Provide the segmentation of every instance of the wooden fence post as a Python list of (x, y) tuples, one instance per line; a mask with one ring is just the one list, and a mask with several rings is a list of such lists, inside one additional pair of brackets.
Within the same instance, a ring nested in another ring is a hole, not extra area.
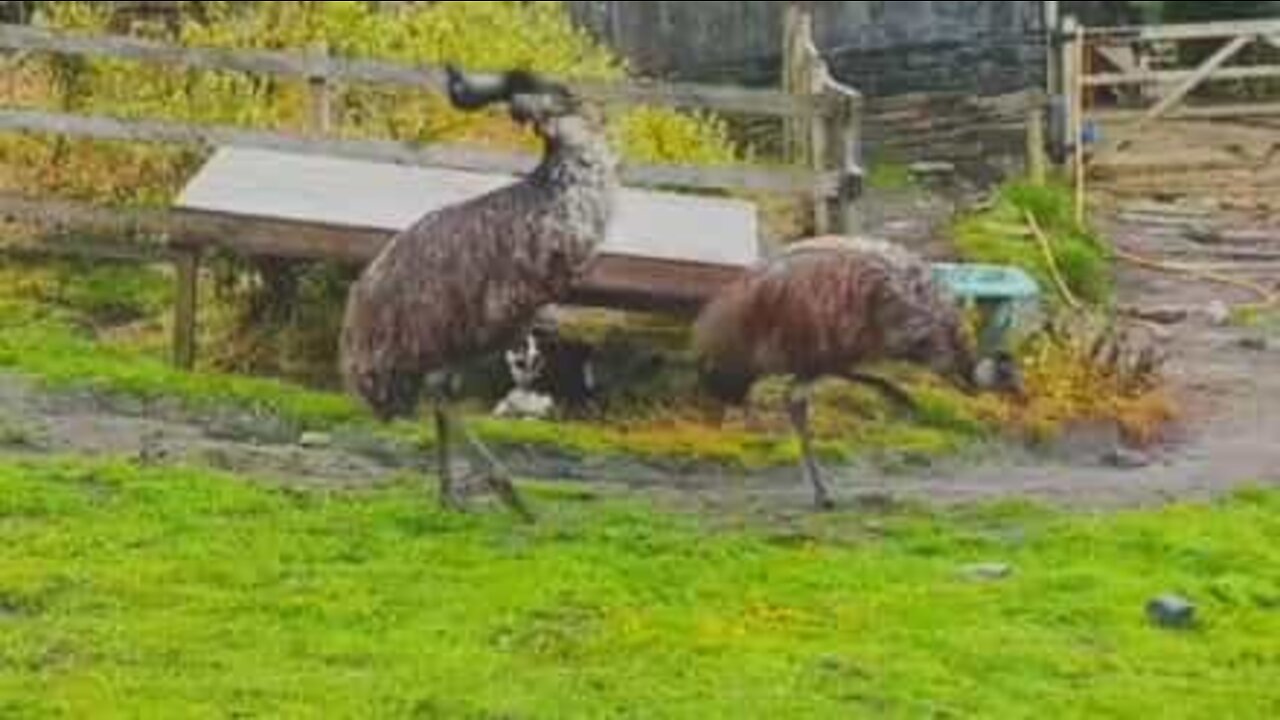
[(1087, 53), (1085, 29), (1074, 17), (1069, 21), (1074, 31), (1071, 96), (1072, 100), (1072, 143), (1074, 147), (1074, 157), (1073, 166), (1075, 177), (1075, 213), (1077, 223), (1083, 224), (1086, 218), (1087, 171), (1084, 145), (1085, 113), (1085, 76), (1087, 69)]
[(1026, 120), (1026, 152), (1027, 174), (1030, 182), (1038, 186), (1044, 185), (1046, 181), (1047, 169), (1047, 162), (1045, 146), (1046, 99), (1042, 93), (1032, 92), (1028, 97)]
[(173, 343), (174, 365), (181, 369), (192, 370), (195, 364), (197, 349), (197, 329), (200, 253), (199, 248), (178, 246), (174, 260), (176, 273)]
[(825, 162), (827, 169), (836, 171), (839, 182), (834, 195), (828, 199), (828, 230), (851, 236), (861, 231), (861, 219), (857, 202), (862, 193), (865, 176), (862, 153), (862, 98), (859, 93), (836, 82), (824, 69), (825, 88), (824, 93), (828, 109), (827, 122), (827, 144)]
[[(811, 2), (799, 2), (794, 0), (787, 3), (784, 16), (783, 41), (783, 70), (782, 74), (783, 90), (794, 96), (809, 96), (812, 92), (812, 60), (809, 51), (813, 30), (813, 10)], [(798, 113), (784, 120), (784, 139), (786, 156), (795, 164), (807, 164), (811, 162), (811, 128), (815, 114), (813, 108), (802, 113)]]
[(842, 85), (834, 79), (815, 42), (813, 2), (790, 2), (787, 7), (786, 35), (784, 44), (787, 61), (784, 78), (789, 93), (807, 95), (813, 102), (804, 116), (789, 124), (787, 134), (788, 149), (794, 161), (806, 163), (815, 173), (837, 176), (837, 186), (832, 188), (823, 183), (814, 188), (812, 217), (815, 234), (853, 233), (861, 229), (855, 200), (861, 194), (863, 177), (861, 147), (861, 96), (857, 91)]
[[(331, 101), (332, 89), (325, 72), (321, 69), (317, 69), (308, 79), (310, 102), (309, 132), (316, 136), (324, 136), (330, 134), (332, 122)], [(327, 67), (329, 51), (327, 43), (321, 42), (312, 46), (311, 51), (312, 58), (319, 68)]]

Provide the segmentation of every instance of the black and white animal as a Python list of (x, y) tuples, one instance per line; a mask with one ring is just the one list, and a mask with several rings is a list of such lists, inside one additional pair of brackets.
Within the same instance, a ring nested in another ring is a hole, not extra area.
[(513, 511), (532, 518), (502, 464), (469, 430), (453, 409), (457, 372), (462, 363), (506, 349), (528, 329), (540, 307), (563, 301), (604, 239), (615, 205), (617, 163), (600, 125), (566, 88), (523, 70), (485, 76), (466, 73), (449, 67), (447, 92), (454, 106), (470, 111), (505, 102), (513, 119), (532, 128), (545, 145), (541, 162), (530, 175), (494, 192), (428, 214), (391, 240), (350, 291), (341, 340), (341, 368), (348, 387), (384, 419), (413, 415), (425, 392), (434, 400), (441, 502), (450, 509), (462, 509), (462, 500), (453, 480), (450, 453), (457, 432), (485, 465), (484, 481)]
[(704, 307), (696, 323), (694, 338), (704, 387), (719, 400), (732, 404), (743, 404), (756, 380), (768, 376), (789, 376), (795, 379), (788, 392), (788, 414), (802, 446), (802, 472), (814, 491), (817, 506), (831, 508), (832, 496), (814, 456), (808, 419), (812, 385), (823, 377), (835, 377), (874, 387), (898, 403), (915, 408), (909, 394), (886, 379), (861, 371), (860, 366), (881, 361), (904, 361), (924, 365), (968, 391), (989, 390), (1022, 394), (1022, 382), (1016, 363), (1005, 352), (979, 359), (964, 330), (960, 308), (935, 285), (929, 264), (899, 246), (872, 239), (823, 237), (793, 244), (776, 257), (759, 265), (722, 290)]

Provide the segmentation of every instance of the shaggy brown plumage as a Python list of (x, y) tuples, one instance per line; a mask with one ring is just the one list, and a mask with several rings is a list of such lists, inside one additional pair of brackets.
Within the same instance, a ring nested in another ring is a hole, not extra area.
[(924, 365), (965, 388), (979, 387), (1016, 391), (1019, 385), (1016, 370), (1007, 356), (979, 363), (964, 329), (960, 310), (934, 283), (929, 264), (898, 246), (871, 239), (825, 237), (794, 244), (779, 256), (761, 264), (721, 291), (703, 310), (695, 326), (695, 344), (708, 390), (726, 402), (743, 403), (756, 379), (780, 374), (795, 377), (790, 404), (791, 418), (803, 443), (806, 476), (814, 486), (817, 502), (824, 507), (831, 502), (812, 455), (808, 426), (808, 388), (819, 377), (834, 376), (873, 386), (904, 404), (912, 405), (909, 395), (888, 381), (859, 371), (859, 366), (880, 361), (905, 361)]
[(443, 380), (435, 384), (439, 439), (442, 501), (456, 507), (448, 460), (451, 427), (456, 426), (492, 469), (489, 480), (515, 507), (518, 503), (506, 472), (450, 412), (447, 394), (455, 368), (470, 359), (505, 348), (527, 327), (540, 307), (563, 300), (606, 233), (614, 205), (616, 162), (599, 128), (580, 111), (578, 104), (564, 89), (524, 72), (481, 78), (450, 71), (450, 97), (459, 108), (476, 109), (494, 102), (509, 102), (513, 119), (531, 124), (545, 143), (541, 164), (529, 176), (489, 194), (430, 213), (391, 240), (351, 289), (341, 340), (341, 366), (347, 384), (383, 419), (410, 415), (416, 410), (429, 374)]

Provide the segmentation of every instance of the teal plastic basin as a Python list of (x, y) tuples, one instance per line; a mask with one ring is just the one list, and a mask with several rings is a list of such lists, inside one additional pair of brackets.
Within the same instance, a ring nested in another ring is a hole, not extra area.
[(971, 263), (935, 263), (932, 267), (935, 281), (960, 304), (979, 307), (985, 317), (979, 338), (980, 350), (985, 353), (1008, 348), (1012, 336), (1026, 330), (1039, 314), (1041, 291), (1039, 284), (1026, 272), (1016, 267)]

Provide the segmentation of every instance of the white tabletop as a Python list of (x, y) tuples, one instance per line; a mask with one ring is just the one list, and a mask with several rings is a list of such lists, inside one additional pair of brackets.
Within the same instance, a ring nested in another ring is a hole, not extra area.
[[(180, 208), (244, 216), (396, 231), (406, 228), (425, 213), (476, 196), (513, 182), (515, 177), (234, 147), (223, 147), (216, 152), (184, 190), (177, 203)], [(757, 211), (753, 204), (741, 201), (626, 188), (620, 195), (617, 215), (600, 252), (607, 254), (732, 266), (750, 266), (760, 257)]]

